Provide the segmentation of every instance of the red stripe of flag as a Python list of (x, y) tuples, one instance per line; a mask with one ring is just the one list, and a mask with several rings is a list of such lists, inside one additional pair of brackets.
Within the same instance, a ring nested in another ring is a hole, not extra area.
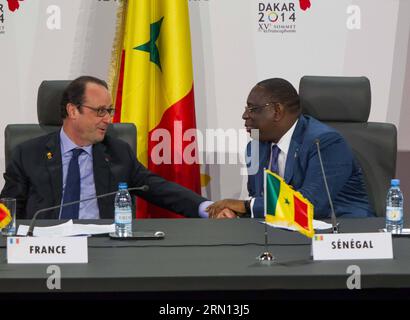
[(0, 210), (0, 221), (2, 221), (9, 215), (7, 213), (2, 210)]
[(126, 51), (122, 50), (121, 61), (119, 76), (117, 89), (115, 105), (115, 112), (113, 120), (114, 123), (118, 123), (121, 122), (121, 117), (122, 101), (123, 81), (124, 76), (125, 56), (125, 52)]
[[(181, 137), (175, 136), (174, 129), (174, 121), (180, 121), (182, 125), (182, 136), (186, 130), (196, 128), (194, 101), (194, 93), (193, 86), (188, 94), (165, 111), (160, 122), (156, 128), (149, 132), (148, 145), (148, 168), (152, 171), (169, 181), (175, 182), (201, 195), (200, 178), (200, 170), (198, 162), (191, 164), (185, 164), (183, 160), (181, 164), (175, 164), (174, 153), (174, 144), (173, 142), (167, 151), (170, 152), (172, 160), (170, 164), (153, 164), (151, 157), (151, 153), (156, 144), (162, 141), (152, 141), (151, 137), (154, 130), (163, 129), (170, 133), (171, 141), (177, 141), (182, 147), (182, 153), (187, 145), (191, 145), (192, 141), (178, 141)], [(148, 206), (151, 217), (173, 218), (182, 217), (181, 215), (175, 213), (150, 204)], [(197, 147), (193, 156), (198, 157)]]
[(309, 227), (308, 222), (308, 208), (307, 204), (303, 202), (298, 198), (294, 195), (294, 207), (295, 213), (294, 218), (296, 223), (297, 223), (303, 228), (307, 230), (308, 230)]

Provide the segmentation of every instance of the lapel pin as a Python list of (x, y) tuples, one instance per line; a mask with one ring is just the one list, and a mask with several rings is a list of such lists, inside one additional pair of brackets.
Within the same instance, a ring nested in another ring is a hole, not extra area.
[(48, 160), (52, 159), (53, 156), (51, 152), (48, 152), (47, 154), (47, 158)]

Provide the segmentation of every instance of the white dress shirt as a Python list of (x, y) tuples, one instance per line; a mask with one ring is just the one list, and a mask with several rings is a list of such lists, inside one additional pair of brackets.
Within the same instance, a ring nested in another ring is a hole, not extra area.
[[(277, 144), (280, 150), (278, 157), (278, 165), (279, 175), (283, 178), (285, 173), (286, 163), (286, 161), (291, 141), (294, 131), (298, 122), (298, 120), (296, 120), (292, 127), (281, 137)], [(251, 206), (251, 215), (252, 219), (254, 217), (253, 212), (253, 207), (255, 199), (256, 198), (252, 198), (251, 201), (250, 208)], [(273, 142), (271, 145), (271, 149), (274, 144)], [(269, 162), (269, 167), (271, 167), (271, 165)]]

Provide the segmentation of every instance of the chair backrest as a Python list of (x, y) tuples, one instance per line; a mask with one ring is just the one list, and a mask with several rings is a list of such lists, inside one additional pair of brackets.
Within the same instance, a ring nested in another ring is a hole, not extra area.
[(387, 123), (367, 122), (370, 112), (371, 98), (370, 81), (365, 77), (337, 77), (305, 76), (300, 80), (299, 92), (302, 110), (306, 114), (311, 115), (317, 119), (335, 128), (343, 135), (350, 145), (363, 170), (365, 182), (370, 202), (377, 216), (385, 216), (385, 203), (387, 191), (390, 185), (390, 180), (395, 177), (397, 150), (397, 131), (394, 124)]
[[(6, 126), (5, 133), (5, 162), (6, 168), (9, 164), (11, 159), (12, 152), (17, 145), (30, 139), (34, 138), (59, 130), (62, 124), (62, 120), (60, 110), (60, 105), (63, 91), (71, 81), (55, 80), (57, 81), (43, 81), (39, 87), (37, 101), (37, 112), (39, 124), (10, 124)], [(136, 155), (137, 141), (136, 136), (137, 136), (135, 124), (129, 123), (114, 123), (108, 127), (107, 134), (120, 139), (128, 143)]]

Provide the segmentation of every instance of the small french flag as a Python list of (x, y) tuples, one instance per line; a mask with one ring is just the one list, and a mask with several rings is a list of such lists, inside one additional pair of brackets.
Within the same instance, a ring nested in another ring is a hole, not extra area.
[(20, 239), (19, 238), (13, 239), (15, 238), (9, 238), (9, 244), (12, 245), (15, 243), (17, 246), (20, 242)]

